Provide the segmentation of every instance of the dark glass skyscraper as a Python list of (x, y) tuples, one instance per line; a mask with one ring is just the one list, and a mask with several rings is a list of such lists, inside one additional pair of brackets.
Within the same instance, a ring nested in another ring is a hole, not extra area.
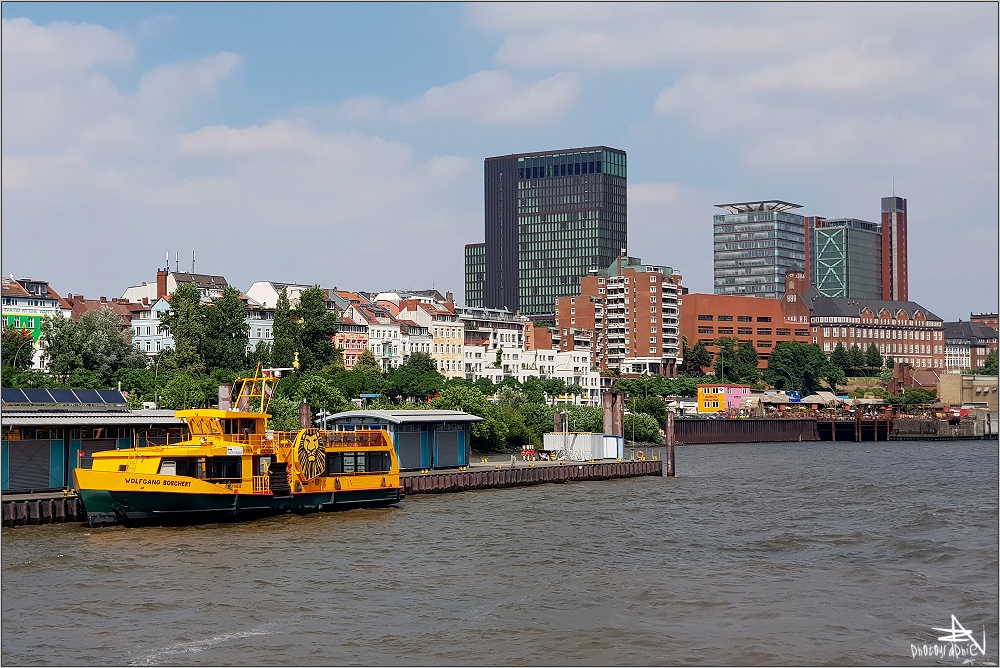
[[(579, 294), (579, 280), (590, 270), (606, 267), (627, 247), (626, 155), (624, 151), (600, 146), (557, 151), (519, 154), (486, 158), (484, 166), (485, 213), (485, 275), (481, 291), (470, 278), (478, 274), (473, 265), (481, 262), (472, 244), (466, 248), (466, 301), (468, 305), (507, 309), (529, 315), (553, 313), (556, 297)], [(471, 303), (477, 294), (482, 294), (482, 304)]]

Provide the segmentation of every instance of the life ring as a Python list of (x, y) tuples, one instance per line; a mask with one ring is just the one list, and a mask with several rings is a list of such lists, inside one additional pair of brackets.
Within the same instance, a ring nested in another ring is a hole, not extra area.
[(635, 456), (637, 457), (635, 458), (641, 461), (645, 461), (646, 457), (643, 451), (637, 451)]

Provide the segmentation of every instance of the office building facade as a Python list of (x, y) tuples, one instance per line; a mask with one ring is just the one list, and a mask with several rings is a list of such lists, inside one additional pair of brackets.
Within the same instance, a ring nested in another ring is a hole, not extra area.
[(724, 214), (715, 214), (714, 219), (714, 294), (780, 298), (784, 292), (785, 275), (791, 268), (805, 266), (805, 228), (803, 216), (789, 212), (801, 205), (775, 200), (715, 205), (728, 211)]
[[(556, 297), (579, 294), (580, 280), (590, 269), (607, 267), (627, 246), (626, 193), (627, 166), (625, 151), (601, 146), (511, 155), (486, 158), (484, 165), (485, 223), (484, 263), (479, 259), (475, 243), (466, 248), (466, 301), (469, 306), (505, 309), (527, 315), (552, 314)], [(477, 284), (482, 273), (482, 304), (469, 301), (481, 291)], [(485, 264), (485, 272), (475, 271), (475, 267)]]
[(483, 308), (483, 291), (485, 282), (486, 266), (486, 243), (477, 243), (465, 245), (465, 304), (471, 308)]
[(882, 299), (882, 236), (880, 224), (851, 218), (830, 219), (816, 218), (807, 218), (808, 262), (810, 281), (822, 295), (835, 298), (848, 297), (867, 299)]
[(893, 196), (881, 198), (882, 256), (882, 300), (908, 301), (907, 206), (907, 199)]

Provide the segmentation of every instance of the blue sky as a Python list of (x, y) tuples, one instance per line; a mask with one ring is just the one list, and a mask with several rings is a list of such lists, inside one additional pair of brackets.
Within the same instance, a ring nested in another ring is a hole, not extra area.
[(482, 159), (490, 155), (598, 144), (624, 148), (629, 156), (629, 252), (680, 271), (692, 291), (712, 291), (711, 216), (719, 202), (776, 198), (803, 204), (800, 214), (877, 220), (879, 199), (895, 190), (910, 201), (911, 298), (949, 320), (997, 307), (997, 5), (984, 3), (648, 4), (3, 3), (3, 272), (48, 279), (62, 293), (117, 296), (129, 285), (153, 279), (166, 251), (180, 251), (182, 269), (197, 250), (199, 271), (222, 274), (244, 290), (255, 280), (297, 281), (351, 289), (426, 288), (463, 292), (462, 246), (483, 240)]

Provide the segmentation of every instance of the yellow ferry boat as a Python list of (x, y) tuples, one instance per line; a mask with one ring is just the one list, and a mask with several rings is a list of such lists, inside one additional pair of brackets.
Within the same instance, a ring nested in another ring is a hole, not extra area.
[(179, 443), (93, 453), (91, 468), (74, 468), (72, 477), (91, 526), (212, 522), (293, 512), (301, 513), (356, 507), (386, 506), (403, 500), (397, 456), (385, 430), (342, 432), (306, 428), (292, 433), (267, 430), (267, 405), (276, 380), (258, 369), (254, 378), (237, 379), (236, 410), (198, 409), (177, 411), (175, 415), (187, 425), (188, 437)]

